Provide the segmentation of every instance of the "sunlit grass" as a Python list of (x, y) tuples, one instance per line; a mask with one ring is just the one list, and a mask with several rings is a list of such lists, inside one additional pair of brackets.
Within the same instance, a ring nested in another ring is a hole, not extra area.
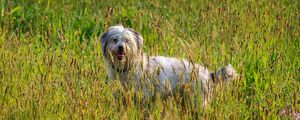
[[(0, 9), (0, 107), (1, 119), (44, 119), (49, 118), (54, 119), (87, 118), (106, 119), (140, 119), (144, 118), (157, 119), (191, 119), (195, 118), (218, 119), (268, 119), (293, 118), (292, 113), (281, 115), (282, 109), (288, 109), (294, 112), (300, 112), (300, 80), (299, 74), (300, 64), (300, 40), (299, 1), (224, 1), (207, 2), (203, 1), (166, 1), (162, 0), (141, 2), (133, 1), (122, 2), (65, 0), (61, 1), (1, 0)], [(214, 92), (214, 97), (205, 109), (201, 106), (195, 107), (200, 101), (188, 101), (182, 102), (183, 98), (172, 96), (164, 100), (158, 99), (147, 104), (136, 102), (134, 98), (134, 90), (120, 91), (120, 98), (114, 97), (114, 92), (121, 88), (108, 81), (100, 45), (99, 37), (108, 27), (120, 23), (141, 33), (144, 38), (144, 51), (150, 55), (160, 55), (186, 58), (202, 64), (213, 70), (230, 63), (235, 67), (240, 75), (239, 79), (235, 81), (226, 88), (221, 88)]]

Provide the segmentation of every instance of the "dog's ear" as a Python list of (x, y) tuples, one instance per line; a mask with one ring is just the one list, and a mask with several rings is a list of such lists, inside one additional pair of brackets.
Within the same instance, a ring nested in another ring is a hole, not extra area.
[(105, 57), (106, 57), (107, 51), (106, 49), (109, 38), (108, 37), (108, 32), (107, 32), (103, 33), (103, 35), (101, 37), (101, 43), (102, 51)]
[(138, 32), (137, 32), (134, 30), (130, 28), (127, 28), (128, 30), (132, 32), (135, 36), (135, 38), (137, 45), (139, 51), (141, 51), (143, 46), (143, 39), (142, 35)]

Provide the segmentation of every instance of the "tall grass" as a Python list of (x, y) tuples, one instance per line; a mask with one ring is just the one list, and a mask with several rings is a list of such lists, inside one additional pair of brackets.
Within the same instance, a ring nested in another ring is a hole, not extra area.
[[(1, 119), (96, 119), (140, 119), (144, 118), (157, 119), (191, 119), (195, 118), (206, 119), (284, 119), (293, 118), (292, 112), (300, 112), (300, 70), (300, 19), (299, 0), (279, 1), (270, 0), (248, 1), (173, 1), (161, 0), (140, 2), (136, 1), (59, 0), (48, 1), (44, 0), (1, 0), (0, 8), (1, 12), (0, 25), (0, 109)], [(135, 102), (131, 91), (123, 91), (124, 100), (116, 99), (112, 94), (119, 88), (108, 81), (100, 45), (99, 37), (108, 27), (120, 23), (139, 32), (144, 36), (144, 51), (150, 55), (160, 55), (187, 58), (202, 64), (213, 70), (230, 63), (235, 67), (240, 75), (239, 80), (235, 81), (227, 87), (215, 92), (212, 100), (206, 108), (198, 107), (193, 107), (194, 102), (190, 105), (180, 105), (176, 98), (172, 96), (165, 100), (157, 100), (146, 106)], [(289, 110), (289, 113), (281, 114), (282, 110)]]

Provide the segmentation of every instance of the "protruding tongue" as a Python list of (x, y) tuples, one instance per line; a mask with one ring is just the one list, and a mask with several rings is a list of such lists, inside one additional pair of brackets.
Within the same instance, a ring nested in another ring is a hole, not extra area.
[(117, 54), (117, 58), (118, 60), (122, 60), (123, 59), (125, 55), (124, 51), (118, 51)]

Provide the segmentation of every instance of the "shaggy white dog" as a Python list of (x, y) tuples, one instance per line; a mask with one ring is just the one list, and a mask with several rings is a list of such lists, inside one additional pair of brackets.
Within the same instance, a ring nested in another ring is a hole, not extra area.
[(101, 38), (102, 49), (107, 65), (110, 80), (118, 80), (122, 83), (123, 87), (128, 87), (131, 83), (137, 90), (142, 90), (144, 95), (149, 96), (154, 96), (158, 92), (167, 95), (173, 94), (176, 88), (180, 87), (187, 84), (192, 84), (193, 88), (197, 87), (200, 89), (195, 89), (203, 95), (207, 96), (211, 92), (213, 83), (218, 83), (221, 79), (228, 83), (228, 82), (237, 77), (236, 71), (229, 65), (220, 70), (216, 72), (211, 72), (206, 68), (198, 64), (193, 63), (186, 60), (168, 57), (158, 56), (148, 56), (143, 53), (143, 38), (140, 33), (137, 32), (130, 28), (125, 28), (120, 25), (110, 27), (108, 31), (103, 34)]

